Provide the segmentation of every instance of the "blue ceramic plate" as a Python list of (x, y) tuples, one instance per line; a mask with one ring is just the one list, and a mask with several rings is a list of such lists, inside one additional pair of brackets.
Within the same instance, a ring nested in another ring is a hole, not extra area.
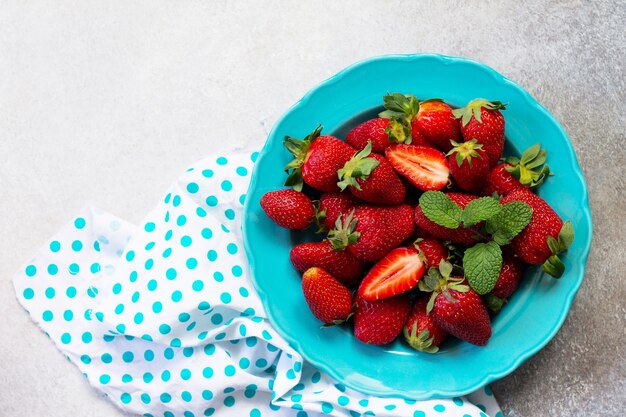
[[(298, 102), (276, 123), (257, 161), (245, 206), (244, 239), (254, 283), (261, 297), (272, 325), (307, 360), (346, 385), (362, 392), (382, 396), (398, 396), (417, 400), (464, 395), (508, 374), (550, 341), (562, 324), (584, 276), (585, 265), (590, 247), (592, 228), (585, 182), (568, 137), (554, 117), (522, 88), (485, 65), (467, 59), (431, 54), (382, 56), (355, 64), (315, 87)], [(539, 193), (564, 218), (572, 221), (576, 234), (574, 242), (564, 257), (566, 272), (560, 280), (545, 276), (536, 268), (529, 268), (519, 289), (493, 322), (493, 336), (484, 348), (457, 341), (447, 342), (438, 354), (431, 355), (413, 351), (399, 340), (385, 347), (361, 344), (353, 336), (348, 325), (322, 329), (309, 310), (302, 295), (299, 274), (290, 266), (289, 253), (292, 246), (310, 237), (290, 232), (275, 226), (263, 213), (258, 201), (265, 192), (282, 188), (285, 177), (283, 167), (291, 158), (281, 144), (285, 134), (302, 138), (321, 123), (325, 133), (333, 133), (343, 138), (347, 129), (379, 112), (383, 95), (391, 91), (411, 93), (423, 99), (438, 97), (458, 107), (477, 97), (508, 103), (505, 115), (508, 154), (517, 154), (539, 141), (548, 151), (548, 163), (555, 174), (540, 187)]]

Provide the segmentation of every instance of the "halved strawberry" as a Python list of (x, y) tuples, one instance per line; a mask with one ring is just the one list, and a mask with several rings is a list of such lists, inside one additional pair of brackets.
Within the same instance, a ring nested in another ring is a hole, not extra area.
[(424, 191), (431, 190), (440, 190), (448, 184), (450, 171), (445, 155), (441, 152), (433, 148), (411, 145), (399, 144), (388, 147), (385, 151), (385, 156), (397, 172), (408, 179), (411, 183), (419, 189)]
[(368, 274), (364, 278), (358, 290), (358, 294), (368, 301), (375, 301), (381, 299), (388, 298), (400, 294), (415, 288), (425, 271), (425, 266), (419, 255), (419, 252), (415, 248), (400, 247), (393, 250), (386, 256), (372, 267)]

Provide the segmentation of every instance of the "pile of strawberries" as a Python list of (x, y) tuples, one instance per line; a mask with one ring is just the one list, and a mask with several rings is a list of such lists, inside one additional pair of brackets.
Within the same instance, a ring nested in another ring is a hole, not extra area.
[(267, 216), (280, 226), (301, 231), (313, 225), (327, 236), (322, 241), (299, 244), (291, 250), (290, 259), (295, 268), (302, 273), (303, 293), (313, 315), (327, 325), (339, 324), (353, 318), (355, 338), (365, 343), (380, 345), (390, 343), (402, 333), (409, 346), (424, 352), (436, 352), (443, 341), (450, 335), (476, 345), (485, 345), (491, 336), (490, 310), (494, 315), (518, 287), (526, 264), (541, 265), (545, 272), (559, 278), (565, 270), (559, 254), (570, 246), (574, 237), (571, 223), (563, 221), (553, 209), (531, 190), (551, 175), (546, 163), (546, 151), (536, 144), (519, 157), (502, 158), (505, 136), (504, 103), (477, 99), (456, 110), (437, 98), (420, 102), (415, 96), (396, 93), (384, 97), (385, 112), (351, 129), (344, 141), (332, 136), (321, 136), (320, 126), (302, 140), (286, 137), (283, 144), (295, 158), (284, 168), (288, 175), (285, 185), (294, 188), (268, 192), (262, 197), (260, 203)]

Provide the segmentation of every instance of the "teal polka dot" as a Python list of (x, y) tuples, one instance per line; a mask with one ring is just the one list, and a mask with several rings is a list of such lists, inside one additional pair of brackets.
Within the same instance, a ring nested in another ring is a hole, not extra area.
[(145, 265), (144, 265), (146, 270), (150, 270), (153, 266), (154, 264), (154, 260), (151, 258), (150, 258), (146, 260)]
[(267, 340), (271, 340), (272, 339), (272, 335), (266, 330), (263, 330), (262, 334), (263, 338)]
[(186, 188), (189, 193), (194, 194), (198, 192), (199, 191), (199, 187), (198, 184), (192, 182), (192, 183), (187, 184), (187, 186)]
[(173, 268), (169, 268), (166, 272), (166, 278), (170, 280), (172, 280), (176, 278), (177, 276), (177, 271)]
[(453, 401), (455, 405), (459, 406), (459, 407), (463, 405), (463, 400), (461, 398), (457, 397), (453, 398)]
[(391, 411), (395, 409), (396, 407), (397, 406), (391, 404), (389, 405), (384, 406), (385, 409)]
[(92, 298), (94, 298), (96, 297), (98, 293), (98, 289), (94, 287), (89, 287), (87, 291), (88, 296)]
[(214, 280), (218, 282), (222, 282), (224, 280), (224, 276), (221, 272), (217, 271), (218, 272), (214, 272), (213, 276)]
[(33, 265), (29, 265), (25, 268), (25, 272), (28, 277), (31, 277), (35, 275), (37, 270), (37, 268)]
[(76, 241), (73, 241), (71, 246), (73, 251), (79, 252), (78, 251), (82, 250), (83, 246), (82, 242), (78, 240), (74, 240)]
[(147, 393), (142, 393), (140, 397), (141, 401), (145, 404), (149, 404), (151, 402), (151, 398), (149, 394)]
[(172, 204), (175, 207), (179, 206), (181, 202), (181, 197), (177, 195), (173, 197)]
[(130, 351), (127, 351), (123, 353), (122, 357), (123, 361), (127, 363), (131, 363), (132, 362), (134, 358), (134, 354)]
[(203, 370), (202, 375), (203, 373), (204, 378), (209, 379), (213, 376), (214, 372), (212, 368), (210, 367), (205, 367)]
[(493, 393), (490, 387), (488, 385), (484, 387), (484, 391), (487, 396), (492, 396), (493, 394)]
[(192, 240), (191, 237), (187, 236), (183, 236), (181, 239), (180, 244), (181, 242), (181, 246), (186, 247), (190, 246), (192, 244)]
[(45, 291), (45, 296), (50, 299), (54, 298), (55, 294), (55, 289), (51, 287), (48, 287)]
[(214, 408), (207, 408), (204, 412), (203, 414), (208, 417), (212, 416), (214, 414), (215, 410)]
[(195, 291), (200, 291), (204, 288), (204, 284), (201, 280), (197, 280), (192, 283), (192, 289)]
[(246, 176), (248, 172), (248, 171), (245, 167), (241, 166), (236, 169), (236, 173), (240, 176)]
[(165, 240), (168, 241), (170, 240), (173, 234), (173, 231), (172, 230), (168, 230), (164, 236)]
[(83, 229), (86, 224), (85, 218), (79, 217), (77, 218), (76, 218), (74, 222), (74, 226), (78, 229)]
[[(312, 375), (311, 380), (313, 383), (317, 383), (319, 382), (321, 378), (321, 374), (318, 372), (316, 372)], [(367, 406), (367, 400), (361, 400), (366, 402), (365, 405), (361, 404), (361, 401), (360, 403), (363, 407)]]
[(287, 378), (292, 380), (296, 378), (295, 371), (294, 373), (293, 369), (289, 369), (286, 374)]
[(81, 337), (82, 341), (86, 344), (90, 343), (92, 341), (93, 337), (91, 333), (89, 332), (84, 332)]
[(227, 164), (228, 162), (228, 160), (224, 157), (218, 157), (216, 161), (217, 164), (222, 166)]
[(63, 333), (61, 337), (61, 342), (64, 344), (69, 344), (71, 341), (71, 335), (68, 333)]
[(209, 250), (207, 254), (207, 256), (208, 260), (212, 262), (216, 260), (218, 256), (217, 252), (214, 250)]
[(94, 274), (99, 272), (101, 268), (99, 263), (93, 263), (90, 267), (90, 271)]
[(239, 277), (242, 275), (243, 271), (242, 267), (237, 265), (232, 267), (232, 272), (235, 277)]
[(154, 377), (151, 372), (147, 372), (143, 374), (142, 378), (145, 383), (150, 383), (154, 378)]
[(122, 304), (118, 304), (115, 309), (115, 313), (119, 315), (120, 314), (124, 311), (124, 305)]
[(227, 191), (227, 192), (232, 190), (232, 183), (228, 180), (224, 180), (221, 184), (221, 186), (222, 190)]
[(123, 324), (119, 324), (116, 326), (116, 330), (120, 333), (123, 334), (125, 331), (125, 325)]
[(239, 198), (239, 201), (241, 205), (244, 205), (246, 196), (246, 194), (242, 194)]
[(119, 294), (121, 292), (122, 288), (122, 287), (121, 283), (117, 283), (113, 285), (112, 290), (113, 294)]
[(140, 296), (140, 292), (137, 291), (133, 293), (131, 300), (134, 304), (135, 303), (139, 300)]
[(225, 397), (223, 402), (225, 406), (230, 407), (232, 407), (235, 403), (235, 398), (232, 396), (228, 396), (226, 397)]
[(73, 312), (70, 310), (65, 310), (63, 316), (66, 321), (71, 321), (73, 318)]
[(185, 347), (183, 350), (183, 355), (186, 357), (191, 357), (193, 355), (194, 349), (193, 347)]
[(226, 217), (230, 220), (234, 220), (235, 216), (235, 211), (231, 209), (226, 209), (224, 213)]
[(168, 248), (164, 250), (162, 255), (164, 258), (168, 258), (171, 254), (172, 253), (172, 249), (170, 248)]
[(161, 373), (161, 377), (162, 381), (167, 382), (170, 380), (171, 376), (171, 374), (169, 370), (165, 370)]
[[(187, 391), (183, 391), (181, 394), (181, 398), (186, 402), (190, 402), (192, 399), (192, 395), (191, 393)], [(190, 415), (193, 416), (193, 414)]]
[(261, 417), (261, 412), (257, 409), (255, 408), (250, 411), (250, 417)]
[(214, 172), (210, 169), (206, 169), (202, 171), (202, 175), (207, 178), (211, 178), (214, 174)]
[(159, 313), (162, 311), (162, 303), (158, 301), (157, 301), (153, 303), (152, 308), (153, 312), (158, 314)]
[(245, 339), (245, 342), (248, 347), (254, 347), (257, 343), (257, 338), (255, 337), (250, 337)]
[(49, 246), (50, 250), (53, 252), (57, 252), (60, 250), (61, 246), (60, 242), (56, 241), (52, 241)]
[(127, 252), (125, 257), (128, 262), (129, 260), (129, 262), (133, 260), (135, 256), (135, 252), (131, 250)]
[(23, 295), (25, 299), (32, 299), (34, 296), (34, 290), (30, 288), (26, 288), (23, 292)]
[(99, 378), (99, 382), (102, 384), (106, 384), (110, 382), (111, 378), (108, 374), (102, 374)]
[[(296, 372), (300, 372), (302, 368), (302, 364), (300, 361), (296, 361), (294, 364), (294, 369)], [(336, 388), (342, 392), (345, 392), (345, 388), (343, 385), (339, 384), (335, 386), (338, 387)]]
[(221, 228), (225, 233), (229, 233), (231, 231), (223, 224), (221, 224)]
[(192, 270), (196, 268), (198, 264), (198, 261), (194, 258), (188, 258), (186, 262), (186, 266), (187, 268)]
[[(417, 410), (417, 411), (414, 412), (413, 417), (426, 417), (426, 416), (425, 412)], [(467, 416), (470, 417), (472, 416)]]
[(445, 406), (441, 404), (438, 404), (434, 406), (433, 409), (438, 412), (444, 412), (445, 410)]
[(208, 206), (213, 207), (217, 206), (218, 202), (218, 200), (216, 196), (210, 195), (212, 196), (207, 197), (205, 201)]
[(322, 402), (322, 412), (326, 414), (330, 414), (333, 410), (333, 405), (327, 402)]
[(215, 345), (211, 344), (206, 344), (203, 349), (205, 354), (209, 356), (213, 355), (214, 354), (216, 350)]
[(225, 304), (229, 304), (232, 300), (232, 298), (230, 294), (226, 292), (225, 292), (220, 295), (220, 300)]
[(180, 373), (181, 378), (184, 380), (189, 380), (191, 377), (191, 371), (188, 369), (182, 369)]
[(217, 313), (211, 316), (211, 322), (216, 325), (221, 324), (223, 320), (223, 318), (221, 314)]
[(79, 264), (73, 263), (69, 265), (69, 271), (72, 275), (76, 275), (80, 270)]
[(185, 215), (179, 215), (176, 222), (178, 226), (182, 226), (186, 223), (187, 219)]
[(155, 245), (155, 242), (149, 242), (149, 243), (145, 245), (145, 249), (147, 250), (151, 250)]
[(503, 416), (502, 411), (501, 413), (500, 411), (496, 413), (495, 417), (504, 417), (504, 414)]
[(148, 282), (147, 287), (149, 291), (153, 291), (156, 290), (156, 289), (158, 285), (157, 281), (154, 279), (152, 279)]
[(71, 286), (67, 288), (66, 293), (67, 297), (69, 298), (73, 298), (76, 296), (77, 292), (76, 288), (72, 286)]
[(156, 227), (155, 223), (151, 222), (149, 222), (144, 225), (144, 230), (148, 232), (152, 232), (154, 231)]
[(189, 320), (191, 316), (187, 313), (183, 312), (184, 313), (179, 314), (178, 319), (179, 321), (184, 323), (185, 322)]
[(237, 245), (233, 243), (229, 243), (227, 246), (227, 251), (232, 255), (236, 254), (238, 250), (238, 249)]
[(165, 403), (169, 403), (171, 400), (171, 395), (167, 393), (162, 393), (160, 396), (160, 398), (161, 402)]
[(225, 367), (224, 372), (226, 376), (230, 377), (234, 375), (236, 371), (236, 369), (234, 366), (230, 365), (229, 365)]
[(170, 333), (171, 329), (171, 327), (167, 324), (161, 324), (159, 327), (159, 332), (164, 335)]
[(178, 290), (177, 290), (173, 292), (171, 296), (172, 301), (177, 302), (179, 302), (182, 298), (182, 292)]
[(82, 356), (81, 354), (80, 360), (85, 364), (90, 364), (91, 362), (91, 358), (87, 355), (83, 354)]
[(347, 406), (349, 404), (350, 400), (347, 396), (340, 396), (337, 401), (339, 405), (343, 406)]
[(259, 368), (265, 368), (268, 364), (266, 359), (260, 358), (255, 361), (255, 366)]
[(47, 268), (48, 274), (52, 275), (56, 275), (58, 273), (58, 269), (57, 265), (53, 264), (49, 264)]
[(250, 365), (250, 361), (248, 358), (244, 357), (242, 357), (239, 361), (239, 367), (242, 369), (247, 369)]
[(44, 321), (48, 322), (52, 321), (54, 316), (52, 312), (49, 310), (47, 310), (42, 313), (42, 317)]
[(94, 241), (93, 245), (94, 249), (98, 252), (100, 252), (101, 248), (100, 247), (100, 243), (98, 241)]
[[(136, 281), (138, 277), (138, 273), (136, 271), (132, 271), (129, 276), (129, 280), (130, 282), (134, 282)], [(148, 266), (148, 262), (146, 262), (146, 266)], [(150, 259), (147, 261), (151, 261)], [(151, 268), (151, 265), (150, 266)]]

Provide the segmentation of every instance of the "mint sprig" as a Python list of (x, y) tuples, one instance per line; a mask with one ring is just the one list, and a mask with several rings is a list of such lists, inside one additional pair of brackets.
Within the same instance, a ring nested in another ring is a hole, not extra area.
[(483, 243), (479, 243), (467, 249), (464, 254), (463, 261), (465, 276), (472, 288), (479, 294), (486, 294), (493, 290), (498, 279), (503, 260), (502, 255), (502, 251), (498, 243), (494, 241)]
[(501, 245), (506, 245), (526, 227), (532, 218), (533, 209), (527, 204), (522, 202), (514, 201), (502, 205), (500, 210), (497, 214), (486, 221), (485, 228), (486, 232), (492, 235), (494, 241)]
[(452, 229), (456, 229), (460, 226), (461, 222), (462, 209), (455, 203), (451, 200), (449, 196), (439, 191), (425, 191), (420, 197), (419, 204), (424, 214), (428, 219), (441, 226)]
[(465, 227), (473, 226), (483, 221), (490, 219), (499, 213), (502, 207), (498, 200), (492, 197), (482, 197), (468, 203), (464, 210), (463, 210), (461, 219)]

